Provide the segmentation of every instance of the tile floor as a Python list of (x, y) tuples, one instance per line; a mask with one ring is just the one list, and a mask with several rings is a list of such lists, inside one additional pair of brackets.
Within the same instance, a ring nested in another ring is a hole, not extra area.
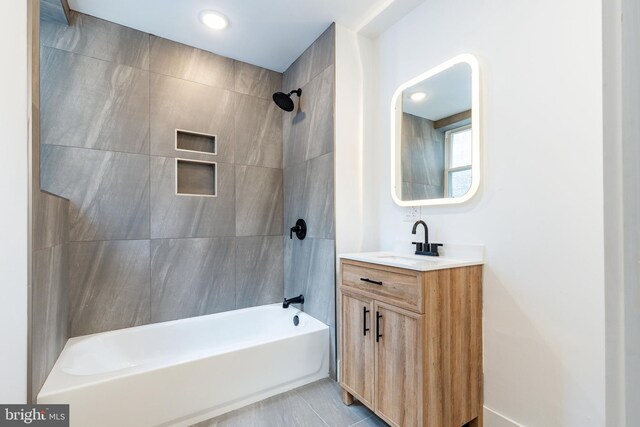
[(325, 379), (270, 398), (206, 421), (197, 424), (191, 427), (224, 427), (228, 426), (239, 427), (329, 427), (383, 427), (387, 425), (368, 409), (358, 402), (348, 406), (343, 405), (341, 398), (341, 390), (338, 384), (330, 379)]

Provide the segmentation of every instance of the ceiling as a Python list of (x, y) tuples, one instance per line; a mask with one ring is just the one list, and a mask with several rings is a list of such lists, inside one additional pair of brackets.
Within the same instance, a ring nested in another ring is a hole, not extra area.
[[(108, 0), (68, 0), (71, 9), (145, 32), (266, 68), (282, 72), (333, 22), (334, 22), (373, 38), (425, 0)], [(226, 30), (214, 31), (202, 26), (197, 15), (203, 10), (215, 10), (229, 17), (230, 25)]]
[[(403, 91), (403, 111), (407, 113), (434, 121), (471, 109), (472, 93), (471, 67), (465, 63), (460, 63)], [(415, 92), (424, 92), (427, 96), (423, 101), (414, 101), (409, 98)]]

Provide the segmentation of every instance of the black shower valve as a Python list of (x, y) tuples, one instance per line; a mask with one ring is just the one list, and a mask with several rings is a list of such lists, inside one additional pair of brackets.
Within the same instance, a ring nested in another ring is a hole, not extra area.
[(293, 239), (294, 232), (296, 236), (299, 240), (303, 240), (306, 236), (307, 230), (306, 222), (302, 219), (298, 219), (296, 222), (295, 226), (291, 227), (290, 232), (290, 239)]

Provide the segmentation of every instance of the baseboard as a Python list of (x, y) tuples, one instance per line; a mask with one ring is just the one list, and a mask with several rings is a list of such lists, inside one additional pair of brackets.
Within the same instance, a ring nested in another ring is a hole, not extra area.
[(524, 426), (509, 418), (485, 406), (484, 405), (483, 418), (483, 425), (486, 427), (524, 427)]

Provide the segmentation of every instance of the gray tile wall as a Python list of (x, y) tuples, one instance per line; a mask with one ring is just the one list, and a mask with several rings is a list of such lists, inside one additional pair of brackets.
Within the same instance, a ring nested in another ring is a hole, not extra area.
[[(285, 113), (283, 121), (284, 207), (284, 224), (285, 296), (290, 297), (301, 293), (305, 295), (304, 310), (330, 326), (332, 341), (331, 374), (335, 379), (335, 264), (334, 189), (334, 46), (335, 30), (333, 24), (284, 72), (282, 90), (286, 92), (302, 87), (302, 96), (293, 113)], [(299, 217), (305, 219), (308, 229), (306, 240), (289, 239), (289, 229)]]
[[(68, 240), (69, 226), (68, 221), (69, 201), (41, 191), (40, 186), (40, 145), (41, 141), (40, 110), (40, 80), (38, 71), (40, 60), (39, 47), (35, 46), (32, 53), (34, 71), (32, 83), (32, 141), (31, 178), (33, 183), (31, 193), (32, 210), (31, 217), (31, 277), (29, 293), (30, 297), (30, 348), (29, 361), (30, 388), (28, 392), (28, 400), (33, 402), (68, 338), (69, 289), (68, 284)], [(62, 7), (60, 0), (41, 1), (44, 8), (41, 12), (44, 19), (51, 19), (49, 8)], [(34, 24), (34, 39), (38, 38), (39, 26)], [(65, 22), (64, 12), (60, 8), (59, 13), (60, 22)], [(34, 6), (37, 11), (37, 2)]]
[(38, 191), (34, 195), (33, 220), (33, 233), (31, 309), (31, 398), (34, 399), (46, 379), (69, 336), (68, 324), (69, 302), (68, 275), (68, 228), (67, 211), (69, 204), (67, 200)]
[[(45, 190), (69, 198), (69, 334), (73, 336), (281, 301), (284, 287), (283, 200), (283, 114), (270, 100), (271, 94), (282, 87), (282, 74), (226, 58), (85, 15), (73, 13), (71, 27), (52, 22), (41, 23), (42, 129), (41, 184)], [(175, 158), (217, 161), (218, 181), (217, 198), (175, 195)], [(218, 155), (175, 150), (175, 128), (217, 135)], [(43, 266), (64, 255), (50, 250), (38, 262)], [(44, 240), (55, 238), (53, 229), (42, 235)]]
[(47, 47), (41, 49), (41, 68), (47, 72), (42, 74), (41, 99), (41, 110), (42, 144), (68, 146), (141, 154), (146, 154), (149, 150), (149, 73), (136, 68)]
[(70, 325), (70, 336), (76, 336), (149, 323), (150, 317), (150, 257), (149, 240), (114, 240), (108, 241), (74, 242), (69, 243)]
[(402, 195), (404, 200), (418, 200), (444, 197), (445, 138), (444, 132), (435, 129), (433, 121), (406, 113), (402, 113), (402, 132), (401, 143), (402, 158), (409, 161), (402, 161)]
[(68, 15), (70, 11), (68, 5), (67, 0), (40, 0), (39, 4), (40, 8), (40, 13), (41, 19), (45, 20), (56, 21), (63, 24), (68, 24)]
[(235, 285), (235, 237), (218, 237), (212, 238), (167, 239), (152, 241), (151, 277), (151, 300), (152, 322), (170, 320), (235, 309)]

